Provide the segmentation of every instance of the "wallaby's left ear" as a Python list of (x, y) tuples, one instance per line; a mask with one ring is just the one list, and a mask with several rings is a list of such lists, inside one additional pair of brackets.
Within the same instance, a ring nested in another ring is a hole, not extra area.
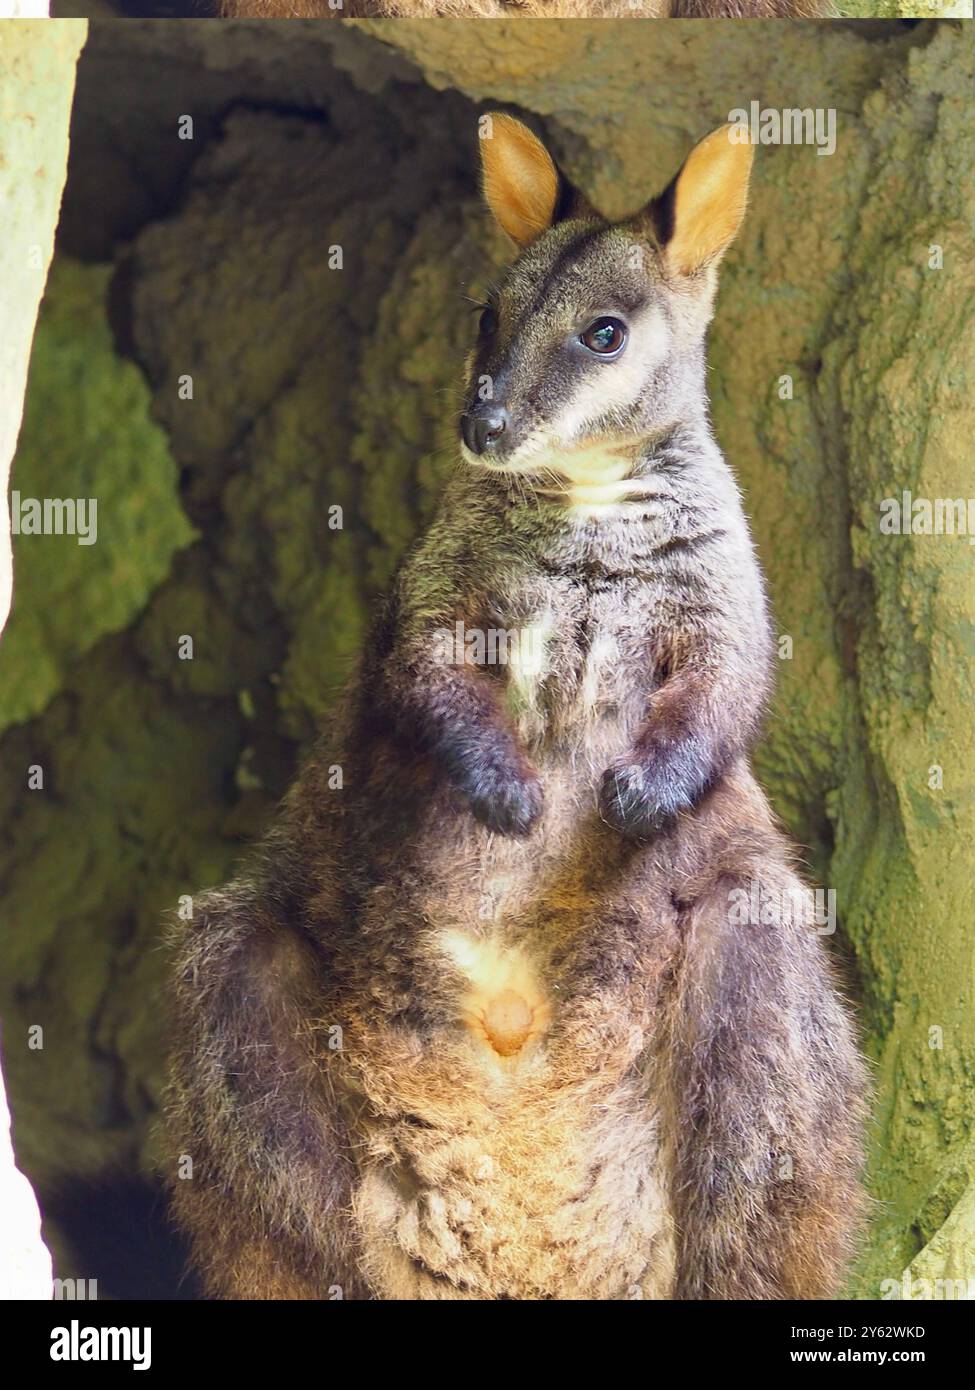
[(522, 248), (526, 247), (558, 220), (571, 214), (581, 214), (587, 205), (563, 177), (542, 143), (523, 123), (505, 113), (492, 113), (485, 118), (480, 137), (483, 191), (488, 206), (498, 224)]
[(740, 127), (727, 125), (711, 133), (694, 148), (668, 189), (651, 206), (651, 215), (668, 263), (678, 274), (687, 275), (721, 258), (738, 231), (744, 216), (754, 147), (747, 141), (741, 141)]

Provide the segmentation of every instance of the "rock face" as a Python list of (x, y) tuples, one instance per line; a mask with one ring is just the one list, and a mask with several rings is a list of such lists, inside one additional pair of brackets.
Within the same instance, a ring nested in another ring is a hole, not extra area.
[(58, 258), (49, 277), (28, 386), (23, 434), (11, 502), (14, 525), (26, 531), (39, 499), (65, 498), (65, 458), (73, 461), (68, 498), (74, 505), (75, 544), (58, 535), (24, 535), (18, 554), (16, 620), (5, 637), (2, 659), (4, 698), (0, 729), (22, 722), (43, 710), (61, 687), (67, 672), (107, 634), (125, 629), (142, 611), (150, 594), (167, 575), (174, 551), (188, 544), (194, 535), (176, 497), (176, 469), (163, 431), (149, 419), (150, 392), (135, 364), (118, 359), (103, 309), (111, 268)]
[[(33, 331), (51, 256), (67, 160), (69, 115), (77, 56), (86, 34), (83, 21), (58, 26), (0, 25), (0, 205), (4, 210), (4, 236), (0, 244), (0, 317), (4, 337), (0, 348), (0, 477), (5, 485), (20, 427)], [(16, 1167), (3, 1076), (0, 1072), (0, 1299), (51, 1298), (52, 1260), (41, 1238), (40, 1215), (30, 1182)], [(0, 528), (0, 633), (7, 619), (11, 587), (9, 517), (4, 506)], [(46, 5), (15, 4), (0, 12), (6, 19), (24, 16), (39, 18), (46, 15)], [(23, 1049), (27, 1039), (14, 1033), (12, 1047)]]
[[(505, 253), (480, 211), (474, 186), (476, 115), (499, 101), (536, 117), (572, 178), (610, 215), (635, 209), (667, 182), (693, 141), (760, 93), (762, 106), (833, 109), (836, 151), (772, 145), (758, 150), (751, 210), (724, 274), (710, 357), (716, 431), (741, 480), (782, 635), (779, 695), (758, 766), (778, 810), (837, 903), (837, 950), (860, 1008), (879, 1091), (871, 1185), (883, 1204), (851, 1291), (873, 1298), (914, 1260), (932, 1286), (968, 1261), (972, 1237), (972, 946), (966, 910), (975, 814), (971, 701), (975, 611), (968, 537), (884, 534), (879, 527), (885, 497), (975, 497), (971, 466), (974, 137), (964, 108), (975, 65), (971, 30), (948, 23), (882, 30), (800, 25), (425, 24), (400, 21), (336, 25), (95, 25), (81, 68), (59, 255), (31, 366), (39, 398), (71, 400), (71, 371), (89, 405), (76, 448), (52, 409), (29, 409), (13, 482), (25, 495), (45, 464), (64, 480), (60, 492), (129, 500), (89, 553), (59, 537), (75, 628), (44, 625), (28, 585), (0, 658), (0, 683), (24, 694), (3, 741), (4, 1012), (7, 1037), (44, 1025), (44, 1051), (6, 1050), (22, 1162), (48, 1193), (71, 1177), (153, 1172), (152, 1122), (163, 1078), (160, 920), (183, 896), (221, 879), (266, 820), (360, 644), (370, 604), (430, 509), (449, 460), (458, 366), (472, 333), (463, 294), (483, 294)], [(66, 1268), (96, 1275), (71, 1227), (70, 1201), (62, 1223)], [(71, 366), (62, 350), (68, 311), (84, 357)], [(27, 791), (27, 767), (43, 766), (46, 789)], [(112, 436), (114, 464), (85, 441)]]
[[(51, 256), (67, 157), (67, 128), (74, 84), (74, 69), (86, 30), (84, 22), (39, 28), (27, 23), (5, 23), (0, 34), (0, 200), (4, 208), (5, 230), (0, 252), (0, 320), (5, 328), (0, 349), (0, 474), (5, 482), (20, 427), (32, 332)], [(7, 617), (10, 595), (6, 515), (0, 543), (0, 625)]]

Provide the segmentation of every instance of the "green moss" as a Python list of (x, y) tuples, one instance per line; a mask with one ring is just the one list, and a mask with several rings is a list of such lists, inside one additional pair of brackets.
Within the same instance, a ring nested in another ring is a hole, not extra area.
[(30, 499), (85, 499), (87, 508), (95, 505), (93, 543), (80, 543), (79, 535), (25, 534), (15, 537), (16, 585), (12, 620), (0, 650), (0, 681), (4, 690), (0, 729), (38, 714), (63, 684), (67, 673), (104, 634), (122, 630), (133, 620), (168, 570), (175, 551), (188, 543), (193, 533), (176, 497), (176, 468), (161, 430), (149, 418), (150, 395), (137, 369), (116, 356), (104, 306), (111, 269), (58, 260), (52, 269), (39, 320), (31, 362), (24, 422), (12, 475), (12, 488), (21, 498), (21, 511)]
[[(16, 1095), (20, 1146), (31, 1174), (46, 1184), (59, 1171), (79, 1175), (133, 1154), (162, 1079), (164, 1014), (160, 1007), (166, 961), (160, 949), (164, 913), (175, 909), (179, 896), (226, 877), (240, 848), (225, 831), (232, 775), (242, 741), (242, 722), (233, 703), (180, 699), (147, 677), (126, 636), (102, 640), (39, 719), (8, 734), (3, 742), (5, 822), (17, 826), (16, 844), (3, 853), (3, 998), (5, 1060), (12, 1095)], [(44, 768), (43, 789), (26, 790), (26, 766)], [(28, 1029), (37, 1024), (45, 1031), (41, 1052), (28, 1047)]]
[[(968, 538), (880, 534), (880, 502), (906, 488), (925, 498), (973, 494), (970, 462), (972, 365), (975, 360), (975, 281), (969, 257), (972, 200), (954, 171), (972, 161), (975, 145), (960, 93), (975, 75), (969, 36), (945, 26), (925, 49), (914, 52), (904, 78), (893, 78), (865, 104), (865, 125), (875, 153), (858, 231), (849, 245), (853, 288), (836, 323), (838, 341), (827, 368), (847, 423), (846, 452), (851, 494), (859, 498), (853, 555), (868, 581), (873, 604), (861, 621), (857, 653), (858, 697), (866, 727), (868, 764), (851, 767), (841, 787), (841, 818), (851, 820), (867, 797), (877, 800), (879, 832), (867, 854), (837, 836), (836, 877), (847, 903), (847, 922), (873, 999), (871, 1046), (878, 1063), (877, 1194), (886, 1203), (860, 1286), (867, 1295), (891, 1272), (887, 1241), (903, 1260), (915, 1254), (972, 1170), (968, 1146), (975, 1053), (975, 1022), (963, 983), (971, 977), (970, 859), (975, 826), (975, 729), (971, 709), (971, 653), (957, 635), (967, 630), (975, 608)], [(932, 268), (930, 247), (943, 247), (943, 269)], [(943, 788), (931, 784), (934, 767), (943, 769)]]

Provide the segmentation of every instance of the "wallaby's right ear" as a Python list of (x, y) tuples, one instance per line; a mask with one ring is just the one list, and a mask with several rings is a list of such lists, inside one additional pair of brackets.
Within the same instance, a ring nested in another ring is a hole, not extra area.
[(742, 134), (738, 128), (729, 125), (717, 129), (696, 145), (670, 186), (651, 206), (651, 216), (668, 264), (679, 274), (688, 275), (720, 259), (739, 229), (745, 212), (753, 153), (752, 144), (735, 139)]
[(484, 198), (497, 223), (523, 249), (550, 227), (565, 210), (574, 193), (565, 182), (544, 146), (524, 124), (507, 114), (492, 113), (481, 118), (479, 130)]

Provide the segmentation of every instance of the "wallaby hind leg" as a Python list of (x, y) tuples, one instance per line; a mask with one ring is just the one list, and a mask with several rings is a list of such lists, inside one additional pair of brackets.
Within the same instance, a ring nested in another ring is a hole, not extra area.
[(773, 863), (722, 881), (687, 910), (687, 953), (675, 1017), (677, 1171), (681, 1174), (676, 1215), (681, 1238), (676, 1297), (686, 1299), (814, 1299), (834, 1294), (849, 1259), (864, 1207), (858, 1181), (866, 1074), (825, 953), (812, 921), (811, 896), (786, 866)]
[(309, 1245), (290, 1239), (285, 1233), (261, 1234), (255, 1221), (236, 1204), (210, 1187), (183, 1185), (173, 1198), (172, 1210), (177, 1223), (190, 1235), (193, 1267), (202, 1272), (205, 1296), (215, 1300), (341, 1300), (368, 1297), (356, 1276), (324, 1260), (317, 1260)]
[(192, 1243), (196, 1263), (210, 1296), (253, 1299), (361, 1297), (350, 1215), (352, 1164), (331, 1086), (330, 1062), (335, 1059), (314, 1020), (321, 1018), (327, 991), (316, 948), (263, 904), (275, 897), (233, 884), (229, 889), (202, 899), (180, 942), (173, 1033), (176, 1043), (168, 1105), (169, 1180), (174, 1216)]

